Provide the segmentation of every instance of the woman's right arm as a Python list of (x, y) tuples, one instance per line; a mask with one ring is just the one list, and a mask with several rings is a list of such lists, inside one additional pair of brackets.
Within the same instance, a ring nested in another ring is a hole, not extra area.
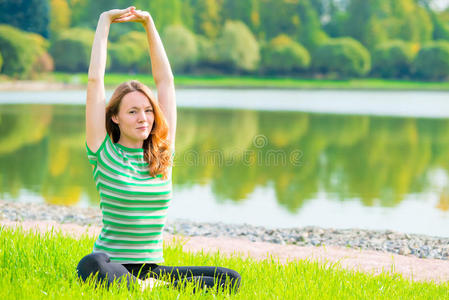
[(92, 48), (91, 56), (88, 74), (87, 94), (86, 103), (86, 142), (89, 149), (96, 153), (107, 134), (106, 129), (105, 118), (106, 110), (105, 112), (106, 104), (104, 82), (104, 77), (106, 65), (107, 49), (108, 36), (111, 23), (116, 19), (127, 15), (133, 7), (121, 10), (116, 9), (104, 12), (100, 16), (97, 26)]

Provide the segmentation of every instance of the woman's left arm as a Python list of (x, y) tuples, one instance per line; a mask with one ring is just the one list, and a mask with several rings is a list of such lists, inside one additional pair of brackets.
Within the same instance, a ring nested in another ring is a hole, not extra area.
[(146, 31), (151, 61), (152, 73), (156, 85), (158, 101), (161, 108), (167, 121), (169, 129), (169, 139), (171, 146), (174, 149), (176, 131), (177, 115), (175, 94), (174, 77), (167, 56), (160, 37), (157, 31), (151, 15), (147, 12), (133, 9), (129, 15), (114, 21), (117, 22), (125, 22), (129, 21), (140, 22), (144, 27)]
[(167, 120), (169, 131), (169, 140), (173, 149), (175, 143), (176, 127), (177, 117), (174, 78), (167, 56), (160, 37), (156, 29), (155, 25), (151, 16), (149, 16), (148, 22), (144, 25), (146, 30), (149, 47), (153, 77), (156, 85), (159, 104), (161, 107)]

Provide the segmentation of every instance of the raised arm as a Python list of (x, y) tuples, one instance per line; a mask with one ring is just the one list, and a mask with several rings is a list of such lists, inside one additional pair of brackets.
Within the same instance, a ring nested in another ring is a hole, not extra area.
[(87, 94), (86, 103), (86, 141), (90, 150), (96, 152), (99, 148), (106, 135), (105, 114), (106, 102), (105, 98), (104, 77), (106, 64), (108, 36), (111, 23), (120, 17), (127, 16), (134, 7), (130, 7), (126, 9), (121, 10), (117, 9), (111, 10), (101, 14), (98, 22), (92, 48), (91, 56), (88, 74)]
[(165, 51), (160, 37), (156, 29), (155, 25), (151, 16), (148, 12), (132, 9), (131, 14), (117, 19), (116, 22), (138, 22), (142, 24), (146, 30), (152, 68), (152, 73), (156, 84), (158, 101), (161, 108), (167, 120), (169, 131), (169, 140), (173, 148), (174, 147), (176, 131), (177, 114), (175, 94), (174, 77)]
[(148, 41), (152, 67), (152, 73), (156, 84), (158, 100), (167, 120), (169, 128), (169, 140), (174, 148), (176, 130), (177, 116), (175, 92), (174, 77), (165, 51), (160, 37), (153, 21), (150, 15), (148, 21), (145, 27)]

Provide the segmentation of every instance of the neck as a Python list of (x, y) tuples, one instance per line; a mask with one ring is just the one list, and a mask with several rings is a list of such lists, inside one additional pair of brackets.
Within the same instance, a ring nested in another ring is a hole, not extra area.
[(121, 137), (117, 143), (125, 147), (130, 148), (137, 148), (135, 149), (142, 148), (143, 146), (143, 141), (139, 140), (134, 140), (136, 141), (126, 139)]

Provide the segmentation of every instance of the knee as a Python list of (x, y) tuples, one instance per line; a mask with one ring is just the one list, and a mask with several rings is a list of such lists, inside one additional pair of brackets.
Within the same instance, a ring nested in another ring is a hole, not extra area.
[(218, 273), (221, 274), (225, 275), (230, 282), (230, 285), (237, 290), (239, 288), (241, 280), (241, 275), (236, 271), (231, 269), (220, 267), (218, 268), (217, 269)]
[(89, 276), (90, 275), (99, 272), (99, 276), (101, 276), (102, 272), (102, 266), (106, 263), (110, 261), (110, 258), (105, 253), (95, 252), (97, 253), (92, 253), (87, 255), (82, 258), (78, 264), (77, 268), (77, 272), (78, 276), (82, 278), (83, 281), (87, 281), (86, 280)]

